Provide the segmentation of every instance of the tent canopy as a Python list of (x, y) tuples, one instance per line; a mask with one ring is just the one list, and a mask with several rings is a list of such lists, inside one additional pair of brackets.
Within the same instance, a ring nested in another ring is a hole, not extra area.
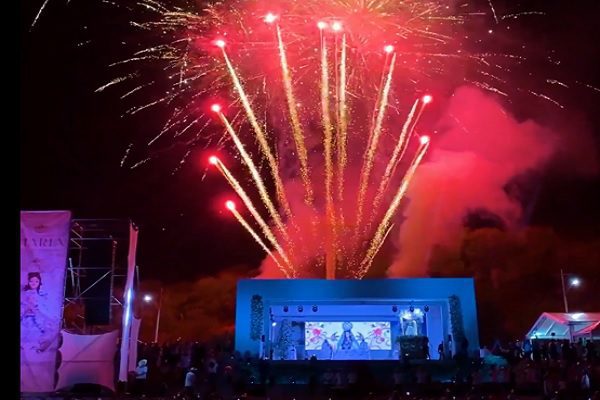
[(600, 323), (600, 312), (596, 313), (555, 313), (543, 312), (525, 336), (529, 339), (563, 339), (568, 340), (572, 337), (574, 338), (582, 336), (595, 336), (599, 333)]

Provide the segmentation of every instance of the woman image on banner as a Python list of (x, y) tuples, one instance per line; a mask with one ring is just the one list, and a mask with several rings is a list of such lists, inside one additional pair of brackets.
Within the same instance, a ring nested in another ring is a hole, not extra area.
[(47, 294), (42, 288), (42, 280), (40, 272), (29, 272), (27, 276), (27, 283), (24, 287), (21, 295), (20, 314), (21, 335), (22, 345), (39, 352), (45, 351), (49, 344), (47, 339), (48, 327), (50, 323), (48, 316)]

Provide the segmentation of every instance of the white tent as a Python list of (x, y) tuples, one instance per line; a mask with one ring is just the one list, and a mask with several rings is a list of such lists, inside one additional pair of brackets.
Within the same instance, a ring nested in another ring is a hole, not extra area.
[(553, 313), (543, 312), (525, 336), (530, 339), (575, 339), (579, 337), (596, 338), (600, 338), (600, 313)]
[(119, 332), (115, 331), (97, 335), (79, 335), (69, 333), (63, 330), (62, 333), (63, 341), (60, 351), (62, 355), (62, 361), (58, 371), (59, 380), (56, 386), (57, 389), (63, 389), (71, 387), (76, 384), (95, 384), (103, 386), (114, 391), (115, 356), (117, 349), (117, 339)]

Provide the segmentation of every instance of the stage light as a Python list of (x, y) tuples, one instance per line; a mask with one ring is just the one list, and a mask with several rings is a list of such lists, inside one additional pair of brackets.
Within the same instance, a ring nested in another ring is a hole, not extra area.
[(143, 300), (146, 302), (151, 302), (153, 299), (151, 295), (147, 294), (145, 296), (144, 294)]
[(215, 46), (216, 46), (220, 48), (224, 48), (226, 43), (225, 42), (224, 40), (220, 39), (214, 41)]
[(212, 106), (211, 104), (211, 111), (218, 113), (220, 112), (222, 108), (221, 109), (221, 105), (217, 104), (213, 104)]
[(422, 135), (424, 136), (421, 136), (419, 140), (420, 140), (421, 145), (425, 145), (426, 144), (430, 141), (430, 137), (426, 135)]
[(312, 307), (312, 311), (315, 312), (319, 311), (318, 310), (318, 306), (317, 305), (313, 305)]
[(236, 209), (235, 203), (233, 201), (229, 200), (225, 203), (226, 208), (232, 211)]
[(394, 46), (392, 45), (387, 45), (385, 46), (384, 47), (384, 51), (389, 54), (390, 52), (391, 54), (394, 50)]
[(268, 13), (264, 18), (264, 21), (269, 24), (273, 23), (277, 18), (277, 16), (276, 15), (272, 13)]
[(341, 31), (343, 27), (341, 22), (337, 21), (334, 21), (331, 26), (333, 31), (337, 32)]
[(272, 322), (272, 326), (274, 327), (278, 325), (277, 324), (276, 322)]
[(319, 21), (317, 24), (317, 27), (321, 30), (325, 29), (325, 27), (326, 29), (328, 25), (327, 23), (323, 21)]
[(217, 165), (219, 160), (217, 159), (219, 158), (213, 155), (209, 157), (209, 163), (212, 165)]
[(301, 305), (297, 307), (298, 312), (303, 312), (303, 306)]
[(422, 100), (424, 104), (427, 104), (431, 102), (432, 100), (432, 96), (430, 95), (426, 95), (422, 97)]

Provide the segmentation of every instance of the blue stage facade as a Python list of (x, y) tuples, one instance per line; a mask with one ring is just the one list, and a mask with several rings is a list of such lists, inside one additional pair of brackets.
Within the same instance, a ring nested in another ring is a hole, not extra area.
[(439, 359), (438, 347), (443, 344), (442, 357), (446, 358), (456, 354), (476, 355), (479, 348), (477, 316), (473, 278), (419, 278), (413, 279), (352, 280), (314, 280), (310, 279), (272, 280), (239, 280), (237, 288), (235, 346), (237, 351), (276, 360), (304, 360), (312, 357), (321, 360), (389, 360), (403, 357)]

